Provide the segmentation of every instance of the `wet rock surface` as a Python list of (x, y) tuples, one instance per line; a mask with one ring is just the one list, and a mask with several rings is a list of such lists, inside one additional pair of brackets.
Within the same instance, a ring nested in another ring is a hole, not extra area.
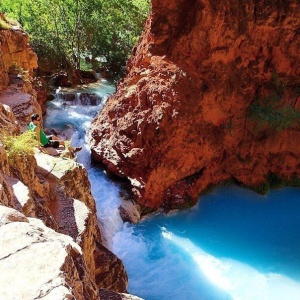
[(80, 93), (76, 92), (61, 92), (57, 93), (57, 97), (62, 101), (64, 105), (73, 105), (92, 106), (96, 106), (100, 104), (102, 99), (102, 98), (95, 93), (90, 93), (84, 92)]

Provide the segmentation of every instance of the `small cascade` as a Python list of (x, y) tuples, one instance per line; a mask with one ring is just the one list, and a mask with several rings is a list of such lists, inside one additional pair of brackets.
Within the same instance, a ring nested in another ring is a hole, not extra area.
[(89, 85), (90, 89), (72, 90), (58, 90), (55, 99), (49, 102), (45, 127), (58, 129), (64, 133), (71, 127), (76, 132), (72, 137), (72, 145), (83, 145), (83, 150), (78, 153), (77, 160), (86, 167), (91, 185), (91, 190), (97, 205), (98, 217), (103, 229), (102, 235), (106, 244), (123, 262), (129, 277), (128, 291), (148, 300), (185, 300), (225, 300), (264, 299), (268, 300), (297, 299), (300, 292), (300, 262), (298, 254), (300, 250), (299, 230), (300, 226), (300, 189), (287, 189), (271, 192), (266, 196), (260, 196), (251, 191), (232, 186), (219, 188), (212, 193), (203, 197), (197, 206), (189, 210), (171, 214), (167, 216), (158, 215), (147, 218), (136, 225), (122, 222), (118, 209), (121, 203), (119, 186), (108, 179), (104, 171), (91, 164), (90, 153), (88, 142), (89, 129), (93, 117), (100, 112), (110, 94), (114, 93), (114, 86), (101, 82), (98, 86)]
[(78, 105), (85, 106), (97, 106), (101, 103), (103, 99), (98, 95), (96, 93), (80, 92), (57, 92), (56, 96), (60, 102), (61, 101), (63, 105), (70, 106)]

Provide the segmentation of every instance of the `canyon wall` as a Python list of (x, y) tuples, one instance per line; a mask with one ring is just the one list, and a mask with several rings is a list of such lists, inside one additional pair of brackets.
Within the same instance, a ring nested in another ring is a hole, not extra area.
[(198, 195), (212, 186), (228, 181), (258, 189), (263, 189), (278, 182), (299, 184), (300, 166), (299, 130), (300, 110), (300, 5), (298, 0), (254, 0), (246, 1), (230, 0), (226, 1), (204, 0), (182, 1), (153, 0), (151, 15), (127, 65), (127, 76), (118, 83), (116, 93), (108, 101), (105, 107), (92, 123), (91, 148), (94, 159), (103, 162), (110, 171), (129, 179), (134, 198), (142, 207), (144, 213), (163, 207), (167, 210), (187, 207), (196, 203)]
[[(31, 75), (34, 69), (38, 67), (37, 60), (38, 62), (37, 56), (30, 46), (28, 42), (29, 38), (28, 34), (22, 30), (19, 26), (12, 26), (12, 30), (0, 30), (0, 71), (1, 69), (0, 78), (0, 91), (7, 87), (9, 84), (9, 79), (8, 74), (15, 71), (17, 69), (27, 72)], [(0, 20), (6, 20), (3, 14), (0, 13)]]
[(5, 137), (17, 134), (27, 129), (30, 115), (34, 112), (41, 113), (41, 106), (37, 99), (37, 94), (32, 85), (32, 70), (37, 67), (37, 58), (28, 44), (28, 36), (20, 27), (7, 30), (0, 30), (0, 112), (0, 237), (3, 245), (0, 250), (0, 272), (5, 275), (0, 277), (0, 294), (6, 299), (99, 299), (106, 299), (104, 295), (108, 293), (117, 299), (130, 299), (131, 295), (125, 294), (128, 280), (126, 272), (121, 261), (102, 244), (100, 228), (97, 218), (95, 202), (91, 194), (87, 173), (83, 166), (70, 159), (51, 156), (40, 152), (36, 149), (34, 153), (16, 154), (5, 146)]

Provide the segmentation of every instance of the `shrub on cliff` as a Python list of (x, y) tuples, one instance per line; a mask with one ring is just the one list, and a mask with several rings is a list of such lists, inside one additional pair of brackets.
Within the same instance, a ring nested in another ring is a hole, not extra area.
[(291, 128), (295, 126), (300, 123), (300, 112), (297, 112), (292, 106), (286, 105), (282, 107), (277, 107), (268, 102), (264, 103), (255, 102), (251, 105), (249, 113), (251, 118), (255, 119), (257, 127), (257, 129), (264, 126), (266, 123), (269, 127), (278, 131)]
[(4, 136), (3, 141), (4, 147), (7, 153), (9, 161), (14, 162), (16, 156), (25, 156), (32, 155), (34, 152), (33, 147), (37, 146), (37, 141), (35, 138), (35, 134), (29, 131), (27, 131), (19, 135), (13, 136)]
[(0, 30), (6, 30), (11, 28), (11, 25), (5, 21), (1, 19), (0, 20)]

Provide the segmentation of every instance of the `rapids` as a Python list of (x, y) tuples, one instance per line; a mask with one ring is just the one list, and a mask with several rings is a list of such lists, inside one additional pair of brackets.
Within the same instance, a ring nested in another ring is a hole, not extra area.
[[(251, 191), (234, 186), (222, 187), (203, 197), (196, 206), (188, 210), (167, 215), (153, 215), (146, 218), (136, 225), (123, 223), (117, 210), (121, 202), (119, 195), (120, 187), (108, 179), (104, 171), (91, 164), (88, 142), (88, 133), (91, 121), (104, 105), (108, 94), (114, 93), (115, 87), (107, 82), (102, 82), (75, 90), (59, 90), (55, 99), (48, 103), (45, 127), (55, 129), (72, 138), (72, 145), (84, 145), (83, 150), (78, 153), (78, 162), (84, 164), (88, 172), (93, 194), (97, 205), (98, 217), (102, 225), (104, 238), (108, 247), (122, 259), (129, 276), (129, 292), (148, 300), (198, 300), (202, 299), (213, 300), (225, 299), (256, 300), (295, 300), (300, 298), (300, 188), (287, 188), (272, 191), (266, 196), (261, 196)], [(100, 103), (91, 105), (66, 103), (60, 95), (65, 92), (92, 92), (101, 97)]]

